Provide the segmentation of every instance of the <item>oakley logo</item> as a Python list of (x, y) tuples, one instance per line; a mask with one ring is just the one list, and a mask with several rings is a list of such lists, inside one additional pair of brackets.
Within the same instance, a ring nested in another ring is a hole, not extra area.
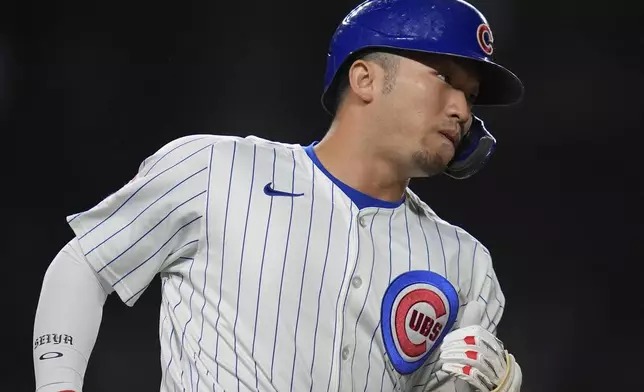
[(45, 360), (59, 358), (63, 356), (63, 354), (59, 352), (48, 352), (43, 354), (38, 358), (41, 360)]

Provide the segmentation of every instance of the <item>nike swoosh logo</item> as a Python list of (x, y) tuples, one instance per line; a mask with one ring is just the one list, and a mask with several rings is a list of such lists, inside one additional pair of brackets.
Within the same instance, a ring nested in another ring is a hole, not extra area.
[(264, 193), (269, 196), (279, 196), (292, 197), (296, 197), (303, 196), (303, 193), (292, 193), (274, 190), (271, 186), (272, 182), (267, 183), (264, 188)]

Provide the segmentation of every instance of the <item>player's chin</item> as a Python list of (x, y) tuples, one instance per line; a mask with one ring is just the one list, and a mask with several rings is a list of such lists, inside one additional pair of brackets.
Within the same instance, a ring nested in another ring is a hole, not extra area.
[(455, 157), (456, 148), (452, 141), (445, 136), (437, 132), (431, 140), (431, 144), (426, 145), (427, 156), (433, 156), (433, 159), (431, 159), (435, 165), (446, 167), (451, 161)]
[(412, 177), (431, 177), (435, 176), (444, 172), (451, 159), (452, 158), (447, 158), (447, 156), (441, 153), (436, 153), (424, 152), (416, 154), (416, 160), (417, 166), (419, 173), (418, 173)]
[(438, 153), (441, 157), (443, 161), (446, 166), (455, 158), (456, 154), (457, 146), (456, 146), (450, 141), (446, 141), (446, 142), (442, 144), (440, 149)]
[(433, 160), (435, 165), (445, 168), (451, 162), (454, 157), (456, 152), (455, 147), (450, 140), (446, 142), (442, 143), (435, 149), (434, 158)]

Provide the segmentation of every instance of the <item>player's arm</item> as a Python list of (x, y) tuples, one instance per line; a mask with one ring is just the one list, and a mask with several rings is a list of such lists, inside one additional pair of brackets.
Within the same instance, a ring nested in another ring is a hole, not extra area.
[(75, 237), (61, 249), (47, 269), (43, 282), (35, 318), (33, 334), (33, 355), (37, 392), (81, 391), (87, 364), (98, 334), (102, 316), (103, 305), (107, 297), (114, 289), (95, 273), (84, 257)]
[(215, 143), (220, 139), (210, 136), (195, 135), (178, 139), (166, 145), (144, 161), (134, 179), (90, 209), (68, 217), (68, 222), (77, 237), (55, 257), (44, 280), (34, 328), (34, 362), (38, 392), (63, 391), (67, 389), (79, 392), (88, 360), (98, 333), (105, 298), (112, 289), (125, 304), (133, 306), (157, 274), (183, 256), (194, 254), (200, 245), (208, 187), (208, 174)]
[(522, 372), (514, 356), (510, 353), (501, 340), (496, 337), (497, 327), (503, 313), (505, 305), (505, 300), (493, 267), (491, 257), (487, 249), (483, 248), (475, 262), (484, 268), (475, 269), (480, 272), (472, 277), (473, 290), (461, 317), (459, 328), (447, 334), (441, 345), (440, 359), (442, 363), (442, 370), (469, 383), (473, 387), (482, 392), (519, 392), (522, 384)]
[(479, 250), (477, 254), (476, 262), (483, 266), (481, 267), (473, 278), (473, 289), (468, 302), (477, 302), (480, 309), (479, 319), (469, 321), (478, 325), (488, 330), (492, 334), (497, 335), (497, 329), (503, 315), (505, 307), (505, 297), (501, 289), (500, 283), (494, 270), (491, 255), (487, 249), (479, 245)]

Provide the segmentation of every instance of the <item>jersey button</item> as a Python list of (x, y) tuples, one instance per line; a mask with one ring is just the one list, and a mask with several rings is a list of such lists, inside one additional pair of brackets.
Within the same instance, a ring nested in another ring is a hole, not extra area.
[(343, 360), (347, 360), (349, 356), (350, 352), (349, 347), (347, 346), (345, 346), (342, 351), (342, 358)]
[(359, 220), (359, 222), (360, 226), (364, 228), (366, 226), (366, 222), (364, 217), (360, 217)]
[(362, 279), (358, 276), (357, 276), (352, 279), (352, 284), (354, 288), (359, 288), (362, 284)]

